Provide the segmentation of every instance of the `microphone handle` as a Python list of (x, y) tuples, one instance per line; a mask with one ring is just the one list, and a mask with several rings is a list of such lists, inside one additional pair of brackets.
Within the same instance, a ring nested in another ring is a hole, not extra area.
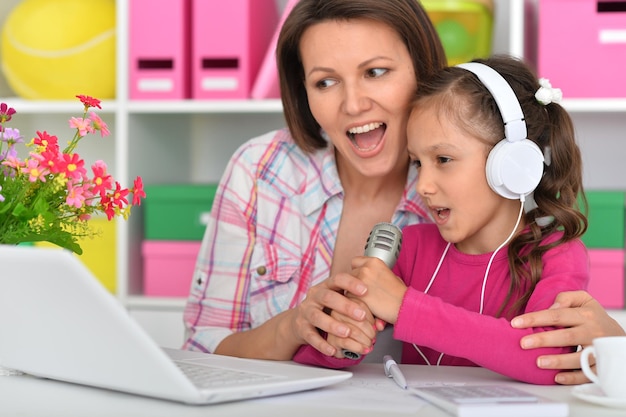
[[(375, 257), (380, 259), (390, 268), (394, 267), (401, 245), (402, 232), (398, 227), (390, 223), (382, 222), (375, 225), (369, 235), (365, 248), (365, 256)], [(342, 349), (343, 356), (349, 359), (356, 360), (360, 358), (360, 354), (346, 349)]]

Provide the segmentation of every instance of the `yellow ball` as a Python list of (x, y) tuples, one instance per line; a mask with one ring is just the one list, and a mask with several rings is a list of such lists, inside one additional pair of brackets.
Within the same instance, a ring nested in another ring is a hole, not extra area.
[(111, 99), (115, 97), (115, 0), (24, 0), (13, 9), (7, 18), (2, 32), (1, 55), (2, 69), (9, 85), (17, 95), (29, 99), (73, 99), (78, 93), (102, 99)]

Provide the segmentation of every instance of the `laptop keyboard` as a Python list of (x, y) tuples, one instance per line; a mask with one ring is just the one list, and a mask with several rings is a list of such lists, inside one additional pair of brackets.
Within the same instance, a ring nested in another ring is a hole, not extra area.
[(273, 380), (283, 378), (280, 376), (256, 373), (208, 366), (182, 362), (176, 362), (176, 364), (191, 381), (199, 388), (210, 388), (218, 386), (227, 386)]

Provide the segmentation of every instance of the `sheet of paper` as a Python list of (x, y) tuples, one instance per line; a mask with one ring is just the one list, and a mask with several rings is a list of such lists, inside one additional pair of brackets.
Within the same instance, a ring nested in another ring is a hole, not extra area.
[(335, 409), (376, 410), (390, 412), (414, 413), (427, 404), (408, 390), (401, 389), (392, 379), (385, 377), (381, 366), (380, 374), (356, 374), (351, 378), (344, 382), (327, 387), (310, 391), (255, 400), (269, 402), (277, 404), (296, 404), (300, 406), (310, 405), (318, 407), (322, 405)]

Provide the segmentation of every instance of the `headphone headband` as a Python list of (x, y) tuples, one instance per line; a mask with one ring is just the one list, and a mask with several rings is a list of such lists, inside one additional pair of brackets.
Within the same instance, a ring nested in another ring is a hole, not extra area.
[(496, 102), (502, 117), (504, 123), (505, 137), (509, 142), (514, 142), (523, 140), (527, 138), (527, 129), (522, 110), (518, 100), (513, 90), (506, 80), (496, 71), (490, 67), (481, 63), (472, 62), (456, 65), (473, 73), (474, 73), (490, 92)]
[(533, 192), (538, 185), (543, 175), (544, 156), (536, 143), (527, 138), (527, 129), (523, 113), (517, 97), (508, 82), (495, 70), (487, 65), (480, 63), (473, 62), (457, 65), (460, 67), (474, 73), (491, 94), (496, 102), (504, 124), (505, 137), (492, 148), (487, 158), (486, 165), (486, 178), (490, 186), (497, 194), (509, 199), (519, 199), (524, 201), (525, 197)]

